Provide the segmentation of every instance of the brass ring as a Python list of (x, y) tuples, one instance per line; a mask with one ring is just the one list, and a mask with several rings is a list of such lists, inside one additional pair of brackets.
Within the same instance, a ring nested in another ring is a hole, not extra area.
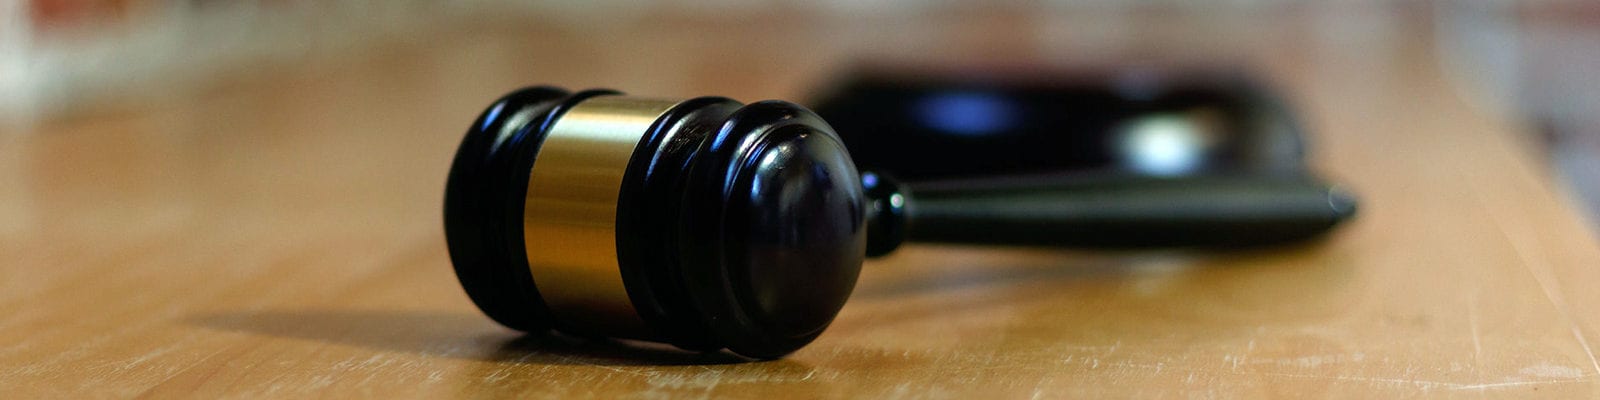
[(523, 223), (527, 258), (530, 271), (553, 315), (562, 323), (591, 333), (643, 339), (649, 331), (628, 296), (619, 267), (616, 240), (616, 222), (619, 191), (630, 159), (641, 138), (654, 122), (677, 102), (603, 95), (574, 105), (550, 128), (529, 175)]

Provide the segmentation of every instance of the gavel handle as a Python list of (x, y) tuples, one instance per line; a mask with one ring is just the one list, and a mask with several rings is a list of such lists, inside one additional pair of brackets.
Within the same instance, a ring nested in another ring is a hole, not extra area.
[(912, 241), (987, 244), (1062, 246), (1084, 248), (1232, 247), (1246, 247), (1300, 241), (1320, 235), (1354, 215), (1356, 204), (1354, 196), (1309, 177), (1214, 177), (1170, 179), (1128, 178), (1064, 182), (1057, 180), (1026, 180), (925, 188), (911, 187), (912, 202), (907, 211), (907, 238)]

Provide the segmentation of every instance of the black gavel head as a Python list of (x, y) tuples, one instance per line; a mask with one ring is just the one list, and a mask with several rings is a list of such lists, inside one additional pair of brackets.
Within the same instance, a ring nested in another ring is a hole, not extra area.
[(446, 238), (456, 273), (473, 302), (496, 322), (523, 331), (555, 330), (577, 335), (658, 341), (693, 350), (727, 349), (751, 358), (777, 358), (810, 343), (832, 322), (853, 289), (867, 250), (868, 204), (860, 176), (840, 139), (818, 116), (796, 105), (773, 101), (745, 105), (725, 98), (703, 97), (678, 102), (636, 98), (609, 91), (567, 92), (556, 88), (536, 87), (515, 91), (492, 104), (470, 127), (453, 162), (445, 202)]

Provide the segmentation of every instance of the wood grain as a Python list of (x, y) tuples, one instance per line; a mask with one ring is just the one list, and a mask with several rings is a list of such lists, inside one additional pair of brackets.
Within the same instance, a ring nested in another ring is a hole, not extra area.
[(1427, 37), (1412, 30), (1329, 33), (1316, 17), (1287, 17), (1245, 30), (1230, 22), (1184, 26), (1159, 15), (1131, 45), (1244, 61), (1283, 85), (1314, 133), (1315, 164), (1364, 196), (1360, 219), (1321, 244), (1247, 253), (1090, 253), (1032, 249), (914, 246), (869, 265), (848, 307), (821, 340), (782, 361), (744, 363), (722, 354), (688, 354), (645, 344), (520, 335), (495, 325), (472, 308), (451, 274), (440, 227), (443, 180), (458, 136), (480, 108), (502, 92), (526, 83), (617, 87), (640, 95), (803, 99), (828, 73), (865, 52), (928, 62), (990, 58), (1056, 63), (1129, 55), (1076, 41), (1085, 17), (1001, 13), (993, 18), (934, 15), (927, 24), (818, 22), (773, 18), (712, 25), (651, 19), (627, 26), (565, 27), (531, 23), (494, 24), (391, 43), (336, 59), (247, 70), (223, 85), (158, 94), (138, 104), (56, 120), (26, 132), (0, 133), (0, 394), (4, 398), (163, 397), (456, 397), (1019, 398), (1158, 397), (1386, 398), (1410, 395), (1585, 398), (1600, 395), (1600, 247), (1511, 119), (1481, 107), (1438, 66)]

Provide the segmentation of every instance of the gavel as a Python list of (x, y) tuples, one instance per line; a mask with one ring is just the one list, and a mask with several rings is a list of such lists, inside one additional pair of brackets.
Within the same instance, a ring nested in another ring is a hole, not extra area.
[[(547, 86), (516, 90), (494, 102), (471, 124), (456, 154), (448, 178), (444, 211), (447, 245), (458, 279), (475, 305), (494, 321), (516, 330), (663, 342), (689, 351), (728, 351), (755, 359), (781, 358), (813, 341), (831, 323), (848, 299), (866, 258), (890, 253), (905, 240), (922, 241), (1096, 247), (1245, 244), (1304, 238), (1324, 231), (1350, 214), (1354, 200), (1336, 190), (1301, 181), (1227, 183), (1154, 189), (1114, 185), (1057, 185), (1042, 177), (920, 188), (897, 183), (887, 173), (858, 171), (840, 137), (821, 118), (801, 106), (777, 100), (745, 104), (719, 96), (678, 101), (632, 97), (610, 90), (567, 91)], [(1235, 204), (1230, 213), (1215, 213), (1215, 204)]]

